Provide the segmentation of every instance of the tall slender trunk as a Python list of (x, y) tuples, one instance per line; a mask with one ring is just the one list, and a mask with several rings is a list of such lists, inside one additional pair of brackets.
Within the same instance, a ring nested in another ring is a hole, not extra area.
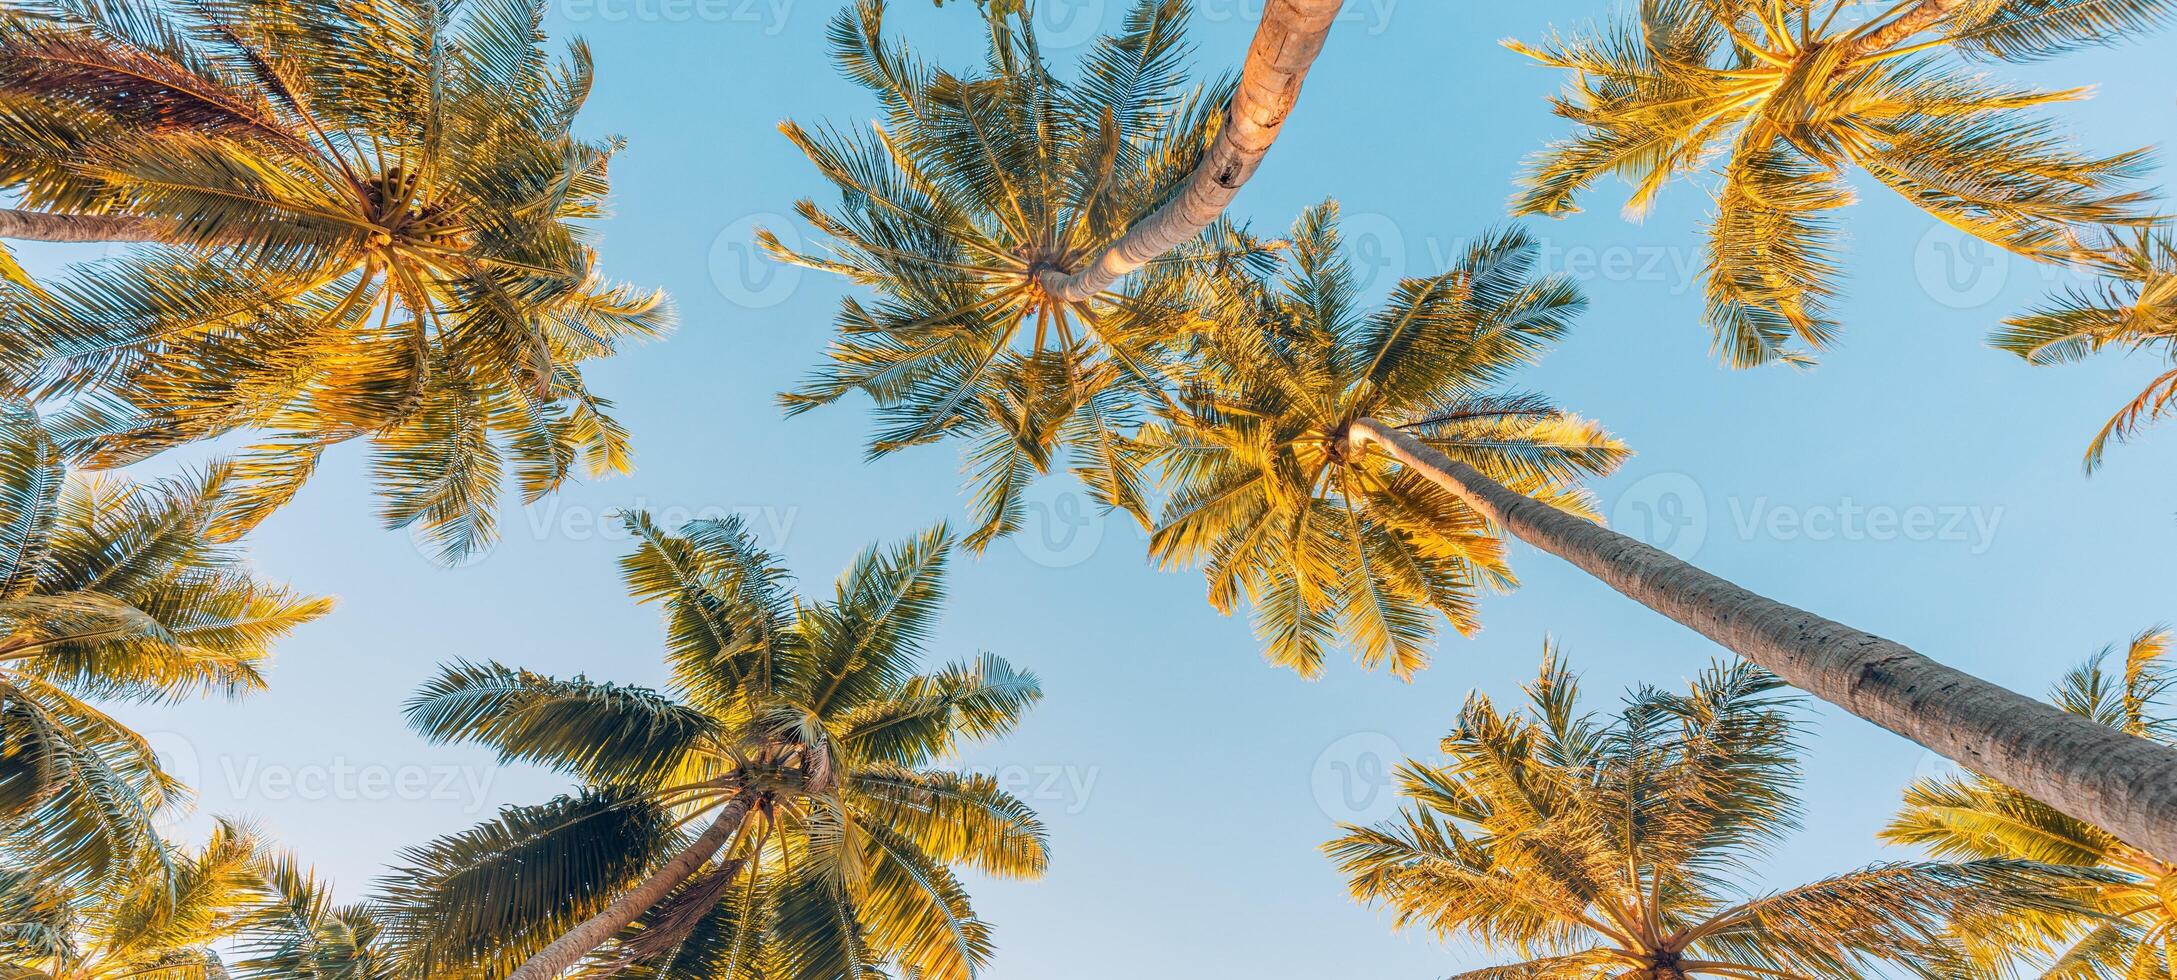
[(1050, 272), (1041, 276), (1045, 290), (1059, 301), (1078, 302), (1094, 296), (1120, 278), (1193, 239), (1218, 218), (1257, 169), (1295, 105), (1306, 76), (1322, 47), (1343, 0), (1268, 0), (1222, 128), (1177, 195), (1078, 270), (1069, 274)]
[(1863, 58), (1882, 52), (1935, 25), (1953, 10), (1963, 5), (1967, 0), (1920, 0), (1915, 6), (1872, 32), (1862, 36), (1852, 42), (1851, 59)]
[(1418, 474), (1445, 488), (1522, 540), (1572, 563), (1634, 600), (1710, 638), (1797, 687), (1978, 772), (2020, 790), (2164, 860), (2177, 859), (2177, 749), (2122, 733), (1943, 665), (1898, 643), (1857, 630), (1753, 593), (1654, 548), (1510, 490), (1401, 431), (1371, 419), (1354, 423), (1350, 436), (1356, 450), (1372, 443)]
[(162, 219), (122, 215), (83, 215), (0, 208), (0, 239), (69, 243), (142, 242), (172, 241), (176, 233), (173, 223)]
[(694, 874), (738, 832), (754, 800), (744, 793), (733, 798), (695, 841), (596, 916), (584, 921), (527, 960), (505, 980), (547, 980), (557, 977), (668, 897), (674, 889)]

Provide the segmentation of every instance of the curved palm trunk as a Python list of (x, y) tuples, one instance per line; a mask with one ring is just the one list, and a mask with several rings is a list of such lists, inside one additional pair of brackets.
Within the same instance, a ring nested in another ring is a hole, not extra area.
[(1736, 652), (1799, 688), (2114, 835), (2165, 860), (2177, 859), (2177, 749), (2122, 733), (1935, 662), (1914, 650), (1753, 593), (1643, 543), (1510, 490), (1405, 433), (1371, 419), (1354, 423), (1349, 437), (1356, 450), (1373, 443), (1418, 474), (1454, 493), (1525, 542), (1569, 561), (1629, 597)]
[(1920, 0), (1913, 8), (1872, 32), (1852, 42), (1851, 57), (1855, 59), (1867, 57), (1885, 50), (1933, 26), (1953, 10), (1963, 5), (1966, 0)]
[(69, 243), (144, 242), (163, 242), (172, 240), (175, 230), (172, 223), (161, 219), (119, 215), (80, 215), (0, 208), (0, 239)]
[(1295, 105), (1306, 76), (1320, 51), (1343, 0), (1269, 0), (1251, 45), (1242, 76), (1217, 137), (1177, 194), (1079, 270), (1069, 274), (1049, 272), (1040, 277), (1045, 291), (1061, 302), (1081, 302), (1101, 292), (1121, 277), (1193, 239), (1218, 218), (1257, 169)]
[(694, 874), (738, 832), (752, 805), (752, 798), (743, 794), (729, 802), (702, 834), (693, 842), (600, 913), (578, 925), (524, 962), (505, 980), (547, 980), (557, 977), (668, 897), (674, 889)]

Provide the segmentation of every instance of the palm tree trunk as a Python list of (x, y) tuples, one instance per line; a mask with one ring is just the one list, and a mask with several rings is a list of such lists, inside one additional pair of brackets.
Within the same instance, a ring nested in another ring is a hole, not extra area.
[(1943, 665), (1901, 644), (1851, 628), (1753, 593), (1638, 541), (1510, 490), (1397, 429), (1366, 418), (1353, 424), (1349, 438), (1356, 452), (1372, 443), (1419, 475), (1449, 490), (1520, 539), (1578, 566), (1618, 591), (1711, 639), (1783, 678), (1786, 682), (2002, 783), (2010, 785), (2164, 860), (2177, 859), (2177, 750), (2093, 722)]
[(162, 219), (122, 215), (80, 215), (0, 208), (0, 239), (69, 243), (144, 242), (170, 241), (174, 234), (173, 224)]
[(1251, 45), (1238, 86), (1216, 139), (1176, 195), (1075, 273), (1046, 272), (1040, 279), (1046, 292), (1061, 302), (1080, 302), (1098, 294), (1120, 278), (1196, 237), (1218, 218), (1257, 169), (1295, 105), (1306, 76), (1322, 47), (1343, 0), (1269, 0)]
[(549, 980), (560, 975), (648, 911), (657, 906), (719, 851), (739, 830), (753, 803), (752, 796), (740, 793), (727, 804), (704, 832), (692, 843), (600, 913), (578, 925), (527, 960), (505, 980)]
[(1914, 7), (1875, 30), (1852, 41), (1851, 59), (1865, 58), (1883, 51), (1933, 26), (1954, 9), (1963, 5), (1966, 0), (1920, 0)]

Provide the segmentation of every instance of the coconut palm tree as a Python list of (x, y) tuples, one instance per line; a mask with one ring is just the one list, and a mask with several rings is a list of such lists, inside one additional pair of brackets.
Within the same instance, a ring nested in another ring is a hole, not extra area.
[(329, 885), (290, 854), (266, 854), (258, 864), (259, 896), (235, 932), (236, 959), (228, 971), (239, 980), (392, 980), (401, 975), (384, 931), (368, 906), (336, 904)]
[(1504, 713), (1483, 695), (1471, 695), (1443, 744), (1444, 762), (1410, 760), (1399, 772), (1405, 806), (1399, 818), (1372, 828), (1352, 827), (1325, 847), (1347, 877), (1355, 900), (1390, 908), (1398, 926), (1475, 939), (1493, 950), (1517, 950), (1523, 962), (1457, 974), (1475, 980), (1617, 977), (1657, 980), (1864, 976), (1878, 962), (1920, 968), (1955, 961), (1945, 921), (2003, 911), (2062, 912), (2072, 908), (2051, 893), (2060, 876), (2027, 861), (1882, 863), (1778, 892), (1743, 898), (1733, 879), (1796, 829), (1799, 770), (1787, 702), (1772, 696), (1780, 681), (1748, 664), (1716, 665), (1698, 675), (1686, 694), (1637, 689), (1620, 712), (1603, 719), (1580, 711), (1576, 680), (1551, 649), (1523, 713)]
[(43, 875), (67, 881), (130, 865), (139, 850), (159, 848), (152, 821), (182, 794), (142, 737), (96, 707), (100, 701), (172, 701), (210, 694), (236, 696), (263, 687), (262, 670), (276, 641), (330, 609), (330, 600), (305, 596), (254, 575), (237, 552), (211, 543), (208, 532), (233, 499), (228, 471), (222, 467), (148, 484), (65, 477), (55, 446), (29, 411), (0, 408), (0, 835)]
[(787, 124), (785, 131), (844, 196), (837, 210), (802, 201), (797, 210), (821, 235), (829, 254), (797, 253), (766, 232), (761, 242), (781, 259), (841, 275), (878, 291), (880, 303), (844, 302), (830, 364), (784, 402), (795, 413), (862, 390), (876, 401), (881, 426), (870, 447), (874, 455), (951, 435), (967, 438), (978, 526), (967, 539), (974, 548), (1019, 526), (1023, 488), (1069, 446), (1075, 468), (1104, 503), (1147, 518), (1139, 468), (1120, 438), (1162, 394), (1156, 348), (1191, 319), (1172, 261), (1119, 288), (1120, 279), (1189, 244), (1213, 223), (1260, 162), (1291, 108), (1339, 4), (1334, 0), (1272, 0), (1239, 80), (1188, 91), (1183, 81), (1187, 0), (1138, 0), (1119, 35), (1102, 38), (1080, 62), (1078, 82), (1064, 82), (1047, 70), (1029, 17), (991, 16), (988, 63), (965, 77), (926, 64), (882, 35), (883, 0), (863, 0), (831, 25), (835, 57), (845, 75), (875, 92), (883, 113), (873, 133)]
[[(1882, 835), (1890, 841), (1924, 847), (1942, 858), (2029, 861), (2100, 870), (2112, 878), (2080, 889), (2091, 916), (2038, 914), (2024, 910), (2000, 917), (1998, 934), (2010, 940), (1982, 950), (1996, 956), (2025, 954), (2047, 980), (2177, 978), (2177, 864), (2148, 854), (2100, 828), (2072, 818), (2029, 795), (1979, 774), (1926, 778), (1907, 788), (1903, 810)], [(2054, 701), (2067, 712), (2140, 738), (2177, 744), (2177, 721), (2168, 699), (2177, 679), (2167, 659), (2172, 637), (2167, 629), (2140, 633), (2123, 651), (2105, 650), (2065, 676), (2054, 692)]]
[[(1495, 367), (1437, 395), (1466, 398), (1540, 350), (1578, 307), (1576, 296), (1561, 295), (1511, 317), (1477, 314), (1503, 302), (1475, 289), (1476, 299), (1458, 299), (1462, 280), (1498, 282), (1507, 295), (1548, 295), (1547, 280), (1526, 284), (1522, 248), (1484, 248), (1444, 279), (1403, 283), (1391, 309), (1344, 338), (1353, 351), (1309, 358), (1262, 355), (1283, 345), (1280, 317), (1257, 322), (1244, 304), (1210, 307), (1208, 315), (1235, 321), (1188, 354), (1193, 370), (1190, 419), (1141, 437), (1164, 453), (1161, 476), (1173, 498), (1152, 545), (1170, 558), (1208, 557), (1213, 600), (1230, 601), (1253, 566), (1259, 607), (1267, 605), (1273, 650), (1306, 651), (1328, 633), (1337, 609), (1364, 640), (1376, 606), (1388, 588), (1358, 589), (1361, 577), (1327, 570), (1373, 561), (1370, 575), (1392, 583), (1414, 583), (1413, 573), (1355, 548), (1344, 528), (1371, 520), (1404, 524), (1393, 539), (1423, 540), (1412, 528), (1426, 523), (1448, 552), (1475, 529), (1514, 537), (1574, 564), (1618, 591), (1756, 663), (1798, 688), (1943, 755), (2023, 789), (2163, 859), (2177, 859), (2177, 750), (2101, 726), (1936, 662), (1910, 648), (1756, 594), (1582, 516), (1570, 479), (1607, 470), (1624, 452), (1597, 429), (1555, 413), (1539, 400), (1519, 410), (1455, 409), (1440, 418), (1407, 384), (1427, 384), (1466, 363)], [(1431, 511), (1418, 513), (1382, 507), (1347, 518), (1346, 495), (1393, 479), (1429, 487)], [(1541, 424), (1551, 438), (1500, 457), (1497, 442), (1480, 434), (1449, 438), (1438, 421), (1479, 428)], [(1323, 302), (1344, 322), (1349, 294), (1301, 275), (1292, 290), (1302, 303)], [(1351, 364), (1365, 365), (1378, 381), (1345, 388)], [(1452, 291), (1454, 299), (1423, 302), (1431, 289)], [(1290, 407), (1310, 402), (1327, 406), (1312, 413)]]
[(2048, 91), (1998, 83), (1962, 69), (1958, 58), (2025, 60), (2137, 33), (2177, 10), (2169, 0), (1906, 0), (1855, 24), (1843, 16), (1852, 0), (1643, 0), (1635, 15), (1536, 47), (1512, 42), (1511, 47), (1574, 76), (1553, 106), (1578, 129), (1531, 160), (1514, 207), (1519, 213), (1563, 215), (1596, 179), (1614, 173), (1634, 185), (1626, 213), (1643, 216), (1668, 184), (1711, 169), (1715, 210), (1707, 225), (1706, 313), (1719, 353), (1735, 366), (1805, 361), (1832, 340), (1837, 326), (1828, 307), (1840, 280), (1841, 230), (1834, 213), (1854, 199), (1845, 172), (1854, 167), (1945, 223), (2016, 254), (2047, 262), (2072, 262), (2087, 228), (2142, 220), (2143, 193), (2132, 188), (2144, 151), (2103, 156), (2079, 151), (2033, 108), (2084, 98), (2085, 90)]
[(1339, 238), (1335, 204), (1307, 211), (1292, 228), (1283, 268), (1262, 280), (1230, 275), (1217, 300), (1200, 308), (1217, 327), (1180, 359), (1200, 366), (1184, 393), (1194, 412), (1145, 429), (1138, 437), (1169, 494), (1151, 539), (1151, 553), (1168, 566), (1204, 562), (1213, 605), (1228, 614), (1244, 595), (1271, 660), (1312, 677), (1321, 671), (1326, 648), (1344, 640), (1364, 665), (1406, 676), (1425, 665), (1436, 610), (1462, 633), (1478, 629), (1477, 594), (1513, 583), (1496, 528), (1450, 493), (1378, 456), (1348, 453), (1344, 432), (1356, 419), (1380, 419), (1551, 503), (1591, 517), (1594, 506), (1578, 481), (1613, 470), (1629, 453), (1597, 425), (1563, 412), (1539, 396), (1505, 389), (1509, 374), (1545, 354), (1585, 304), (1568, 278), (1536, 271), (1537, 244), (1515, 229), (1485, 233), (1441, 276), (1402, 281), (1383, 310), (1365, 311)]
[(2109, 420), (2091, 442), (2084, 460), (2089, 473), (2101, 464), (2112, 441), (2126, 441), (2177, 409), (2177, 234), (2164, 230), (2115, 238), (2095, 250), (2094, 266), (2103, 276), (2094, 288), (2072, 290), (2035, 311), (2009, 320), (1994, 338), (1995, 345), (2040, 366), (2073, 362), (2111, 348), (2145, 351), (2170, 365)]
[(14, 980), (207, 980), (229, 976), (215, 946), (235, 938), (260, 900), (259, 843), (253, 832), (239, 825), (221, 821), (204, 845), (166, 861), (145, 850), (124, 874), (93, 887), (74, 887), (21, 869), (0, 870), (0, 974)]
[(388, 524), (420, 527), (443, 559), (458, 560), (491, 542), (501, 479), (511, 466), (528, 500), (554, 491), (580, 463), (595, 473), (627, 467), (625, 435), (583, 381), (581, 365), (666, 325), (663, 299), (602, 281), (583, 221), (601, 214), (614, 144), (576, 139), (569, 130), (592, 81), (585, 49), (554, 65), (541, 45), (542, 0), (329, 0), (299, 4), (209, 0), (176, 6), (116, 0), (36, 0), (0, 20), (0, 186), (19, 193), (24, 207), (0, 214), (0, 233), (34, 240), (142, 243), (35, 287), (19, 287), (10, 303), (19, 326), (0, 338), (0, 375), (19, 397), (70, 399), (54, 423), (74, 454), (96, 465), (124, 464), (178, 443), (240, 430), (266, 432), (235, 464), (247, 505), (231, 508), (221, 533), (233, 536), (294, 495), (329, 445), (368, 436)]
[(432, 740), (473, 742), (496, 749), (503, 760), (543, 764), (581, 780), (583, 791), (540, 806), (512, 808), (477, 828), (410, 851), (381, 898), (397, 946), (428, 976), (554, 977), (582, 962), (645, 977), (862, 976), (890, 964), (913, 977), (967, 978), (991, 956), (989, 926), (975, 915), (953, 865), (1001, 876), (1037, 876), (1047, 861), (1043, 829), (1033, 813), (989, 778), (932, 767), (960, 745), (1004, 734), (1040, 696), (1036, 679), (993, 656), (916, 673), (943, 598), (949, 536), (943, 527), (858, 558), (826, 600), (796, 600), (778, 563), (734, 520), (694, 521), (673, 534), (636, 513), (626, 520), (640, 545), (622, 564), (631, 593), (666, 610), (671, 694), (586, 680), (548, 678), (496, 664), (452, 665), (408, 705), (412, 725)]

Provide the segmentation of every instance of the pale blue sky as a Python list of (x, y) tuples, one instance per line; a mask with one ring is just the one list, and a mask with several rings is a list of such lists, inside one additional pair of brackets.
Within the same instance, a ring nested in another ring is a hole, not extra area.
[[(589, 38), (601, 69), (586, 125), (631, 141), (614, 170), (618, 215), (605, 229), (609, 271), (674, 293), (682, 316), (678, 335), (593, 369), (593, 387), (618, 400), (637, 437), (640, 471), (505, 517), (506, 545), (472, 568), (435, 570), (401, 533), (378, 530), (357, 446), (335, 454), (302, 498), (267, 523), (253, 545), (266, 572), (343, 598), (338, 612), (285, 645), (270, 692), (244, 703), (128, 710), (197, 782), (206, 812), (252, 815), (359, 896), (396, 850), (562, 788), (554, 776), (492, 767), (480, 752), (426, 746), (403, 729), (398, 705), (441, 659), (493, 658), (547, 672), (653, 684), (661, 679), (658, 622), (622, 596), (613, 562), (625, 543), (598, 530), (598, 516), (621, 507), (742, 510), (813, 588), (823, 588), (858, 548), (961, 514), (950, 446), (865, 465), (859, 403), (784, 421), (771, 398), (817, 362), (842, 282), (747, 264), (748, 228), (828, 189), (773, 127), (783, 118), (862, 121), (871, 104), (828, 66), (821, 39), (839, 0), (561, 0), (550, 29)], [(1988, 327), (2050, 285), (2039, 268), (1993, 258), (1878, 189), (1853, 211), (1845, 341), (1817, 371), (1733, 373), (1713, 363), (1698, 313), (1693, 230), (1706, 194), (1680, 185), (1644, 225), (1619, 219), (1623, 188), (1605, 186), (1573, 220), (1534, 223), (1557, 267), (1581, 276), (1594, 307), (1564, 348), (1523, 380), (1607, 424), (1641, 454), (1599, 489), (1615, 520), (1636, 533), (1662, 534), (1714, 571), (2034, 694), (2084, 654), (2177, 614), (2167, 560), (2177, 547), (2177, 430), (2155, 433), (2088, 480), (2077, 461), (2092, 430), (2157, 369), (2143, 357), (2036, 371), (1982, 343)], [(1341, 663), (1313, 684), (1265, 666), (1245, 624), (1210, 611), (1198, 576), (1147, 567), (1141, 533), (1121, 521), (1067, 522), (1083, 512), (1061, 480), (1045, 487), (1033, 537), (959, 563), (938, 654), (996, 651), (1042, 674), (1049, 697), (1017, 736), (967, 760), (1011, 778), (1051, 822), (1056, 862), (1043, 882), (977, 884), (978, 908), (999, 927), (998, 978), (1439, 976), (1489, 959), (1421, 936), (1393, 936), (1383, 916), (1351, 905), (1317, 847), (1339, 819), (1384, 813), (1373, 761), (1383, 752), (1429, 753), (1470, 689), (1506, 698), (1534, 671), (1545, 634), (1561, 639), (1599, 708), (1636, 680), (1674, 686), (1720, 651), (1546, 556), (1515, 548), (1522, 590), (1487, 602), (1480, 638), (1444, 641), (1433, 668), (1409, 685)], [(1606, 12), (1603, 4), (1352, 0), (1283, 138), (1237, 208), (1268, 230), (1324, 197), (1338, 197), (1380, 292), (1397, 273), (1434, 273), (1455, 243), (1500, 217), (1516, 161), (1562, 129), (1543, 104), (1560, 79), (1495, 45)], [(1873, 837), (1907, 779), (1933, 765), (1917, 747), (1823, 709), (1809, 737), (1808, 829), (1763, 872), (1776, 887), (1879, 857)], [(2068, 113), (2084, 138), (2105, 149), (2172, 142), (2177, 42), (2165, 37), (2003, 74), (2051, 84), (2099, 84), (2095, 100)], [(976, 15), (897, 0), (896, 29), (956, 66), (975, 58)], [(1237, 65), (1261, 0), (1198, 0), (1198, 62), (1214, 71)], [(1046, 48), (1068, 59), (1091, 26), (1117, 27), (1125, 0), (1046, 0)]]

